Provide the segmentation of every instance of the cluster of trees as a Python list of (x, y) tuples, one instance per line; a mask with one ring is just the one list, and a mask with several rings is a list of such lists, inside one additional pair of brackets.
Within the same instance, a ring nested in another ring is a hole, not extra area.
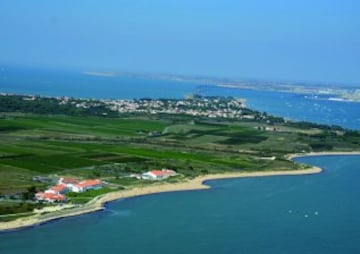
[(106, 116), (110, 116), (117, 115), (117, 113), (107, 108), (105, 104), (97, 103), (97, 105), (93, 107), (85, 108), (75, 106), (76, 102), (81, 102), (76, 100), (72, 100), (67, 103), (60, 103), (60, 100), (55, 98), (41, 97), (30, 97), (18, 95), (7, 95), (5, 96), (0, 96), (0, 112), (20, 112), (25, 113), (48, 114), (60, 114), (80, 116), (81, 115)]
[(32, 212), (35, 208), (39, 208), (43, 206), (42, 204), (34, 203), (28, 203), (22, 202), (21, 203), (2, 205), (0, 205), (0, 215), (10, 214), (23, 213), (28, 212)]
[(27, 188), (27, 191), (23, 193), (22, 194), (22, 198), (25, 200), (33, 200), (37, 191), (36, 187), (34, 186), (30, 186), (32, 187)]
[[(35, 195), (37, 191), (36, 187), (34, 186), (30, 186), (32, 187), (27, 188), (27, 190), (21, 194), (21, 197), (19, 194), (19, 200), (12, 200), (12, 202), (6, 203), (1, 203), (0, 206), (0, 215), (11, 214), (22, 213), (31, 212), (36, 208), (40, 208), (44, 206), (42, 205), (44, 204), (28, 202), (34, 200)], [(22, 198), (22, 202), (21, 200), (20, 198)]]
[(300, 121), (298, 122), (288, 122), (287, 125), (293, 127), (303, 129), (312, 129), (314, 128), (323, 130), (340, 131), (344, 131), (344, 129), (340, 126), (334, 125), (330, 125), (320, 124), (309, 122), (304, 121)]

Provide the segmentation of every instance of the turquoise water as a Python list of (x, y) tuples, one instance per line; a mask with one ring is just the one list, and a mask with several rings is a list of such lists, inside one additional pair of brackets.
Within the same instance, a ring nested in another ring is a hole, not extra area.
[(280, 176), (209, 181), (213, 189), (202, 191), (180, 192), (152, 195), (117, 201), (109, 204), (105, 211), (78, 217), (64, 219), (28, 229), (0, 234), (0, 253), (14, 254), (19, 253), (100, 253), (245, 253), (327, 253), (360, 253), (360, 206), (359, 202), (360, 186), (358, 182), (360, 178), (360, 156), (322, 156), (296, 159), (302, 162), (320, 166), (325, 169), (324, 173), (308, 176)]

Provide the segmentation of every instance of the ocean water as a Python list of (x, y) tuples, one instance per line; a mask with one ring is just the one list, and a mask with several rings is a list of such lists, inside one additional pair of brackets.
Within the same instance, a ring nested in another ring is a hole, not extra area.
[(272, 253), (315, 253), (319, 254), (346, 253), (360, 253), (360, 205), (358, 201), (360, 186), (358, 182), (360, 178), (360, 156), (323, 156), (296, 159), (301, 162), (323, 167), (326, 171), (316, 175), (264, 177), (209, 181), (210, 190), (158, 194), (117, 201), (108, 204), (105, 211), (78, 217), (68, 218), (23, 230), (0, 234), (0, 253), (15, 254), (32, 253), (36, 254), (49, 253), (135, 253)]
[(160, 80), (129, 76), (108, 77), (87, 75), (81, 72), (69, 71), (54, 71), (34, 69), (12, 68), (7, 68), (0, 72), (0, 92), (37, 95), (50, 96), (63, 96), (83, 98), (112, 99), (154, 98), (183, 98), (196, 90), (197, 84), (172, 80)]
[(346, 128), (355, 129), (360, 129), (360, 103), (331, 101), (325, 95), (316, 99), (308, 95), (246, 89), (238, 89), (191, 82), (183, 82), (172, 80), (160, 80), (127, 76), (111, 77), (92, 76), (86, 75), (80, 72), (51, 71), (47, 71), (35, 69), (13, 68), (8, 68), (0, 68), (0, 92), (41, 95), (54, 96), (67, 96), (85, 98), (109, 98), (120, 99), (145, 98), (183, 98), (188, 95), (195, 93), (199, 93), (203, 95), (210, 95), (233, 96), (247, 99), (247, 105), (253, 109), (294, 120), (301, 121), (310, 121), (318, 123), (339, 125)]
[(325, 95), (316, 97), (308, 94), (298, 94), (282, 92), (265, 91), (246, 89), (240, 89), (232, 88), (201, 85), (199, 90), (208, 95), (214, 95), (221, 94), (225, 96), (237, 96), (247, 98), (247, 106), (263, 112), (267, 112), (274, 115), (284, 117), (288, 119), (299, 121), (308, 121), (325, 124), (334, 125), (338, 125), (346, 128), (355, 129), (360, 129), (360, 103), (352, 102), (327, 100), (331, 97)]
[[(104, 211), (76, 217), (63, 219), (30, 228), (0, 234), (0, 254), (85, 253), (195, 253), (325, 253), (360, 253), (360, 205), (358, 201), (360, 193), (360, 156), (321, 156), (317, 157), (298, 158), (297, 161), (325, 168), (322, 174), (303, 176), (280, 176), (209, 181), (210, 190), (158, 194), (116, 201), (107, 205)], [(360, 129), (359, 116), (359, 104), (309, 99), (302, 95), (215, 87), (204, 84), (182, 83), (174, 81), (161, 81), (126, 77), (112, 78), (85, 76), (78, 73), (26, 73), (17, 70), (0, 76), (0, 92), (26, 93), (33, 94), (98, 98), (134, 98), (149, 97), (156, 98), (165, 97), (180, 98), (195, 91), (207, 95), (225, 95), (244, 97), (248, 99), (248, 105), (256, 109), (298, 120), (311, 120), (322, 123), (338, 124), (349, 128)]]

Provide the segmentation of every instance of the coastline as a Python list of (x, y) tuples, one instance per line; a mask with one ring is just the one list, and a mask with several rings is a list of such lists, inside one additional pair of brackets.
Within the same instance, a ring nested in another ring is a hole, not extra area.
[(235, 173), (213, 174), (202, 176), (200, 176), (185, 182), (175, 183), (168, 183), (143, 187), (138, 187), (127, 190), (122, 190), (105, 194), (97, 197), (82, 206), (45, 214), (37, 214), (32, 216), (20, 218), (12, 221), (0, 223), (0, 232), (16, 230), (29, 227), (35, 226), (55, 220), (67, 217), (72, 217), (105, 209), (104, 205), (109, 202), (122, 199), (159, 193), (198, 190), (208, 189), (212, 187), (205, 184), (206, 181), (215, 180), (234, 178), (254, 177), (275, 176), (305, 175), (312, 174), (316, 174), (322, 172), (322, 169), (318, 167), (312, 167), (307, 169), (297, 170), (270, 171), (260, 172), (243, 172)]
[(345, 155), (343, 156), (352, 155), (360, 155), (360, 151), (342, 152), (338, 151), (340, 152), (318, 152), (302, 153), (290, 154), (286, 156), (286, 159), (291, 160), (292, 160), (296, 158), (306, 157), (317, 156), (338, 156)]

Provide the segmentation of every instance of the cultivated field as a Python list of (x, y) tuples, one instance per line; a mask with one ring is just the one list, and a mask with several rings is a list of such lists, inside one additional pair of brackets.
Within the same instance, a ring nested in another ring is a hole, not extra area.
[(285, 159), (284, 154), (322, 150), (356, 150), (359, 146), (359, 137), (355, 135), (348, 135), (338, 131), (324, 130), (317, 128), (299, 128), (294, 125), (266, 123), (259, 121), (238, 121), (197, 119), (186, 116), (133, 116), (125, 118), (117, 118), (51, 115), (37, 115), (14, 113), (7, 113), (2, 115), (0, 122), (0, 193), (5, 194), (21, 192), (34, 185), (40, 188), (47, 184), (33, 181), (33, 176), (71, 176), (81, 178), (98, 177), (108, 179), (113, 182), (130, 173), (139, 173), (156, 168), (172, 168), (187, 177), (192, 177), (203, 174), (225, 171), (241, 171), (297, 169), (299, 166)]

